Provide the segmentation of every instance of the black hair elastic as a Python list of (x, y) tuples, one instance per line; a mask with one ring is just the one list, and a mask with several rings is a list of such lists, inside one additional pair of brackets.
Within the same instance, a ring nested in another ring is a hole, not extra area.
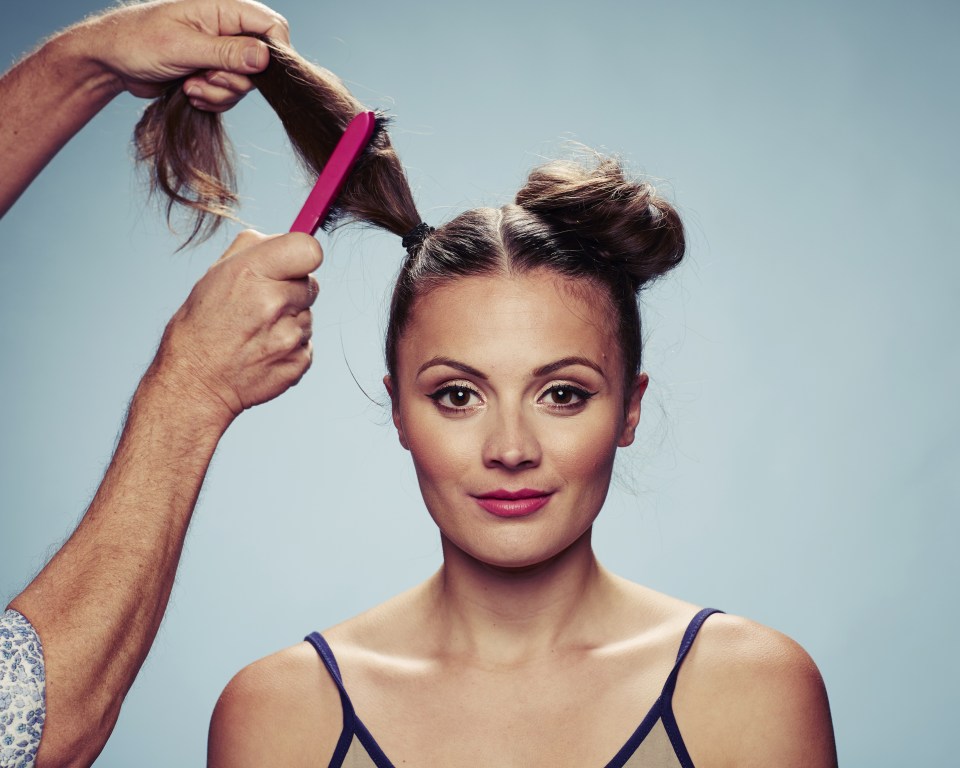
[(409, 252), (414, 248), (422, 244), (427, 236), (431, 233), (435, 231), (435, 227), (430, 226), (424, 222), (421, 222), (402, 238), (402, 246)]

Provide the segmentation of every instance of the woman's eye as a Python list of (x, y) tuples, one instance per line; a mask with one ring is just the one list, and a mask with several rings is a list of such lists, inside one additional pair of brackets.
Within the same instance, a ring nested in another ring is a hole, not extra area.
[(468, 387), (460, 385), (449, 385), (441, 388), (428, 396), (441, 406), (451, 409), (464, 409), (478, 404), (474, 399), (479, 399), (477, 393)]
[(552, 386), (541, 395), (540, 401), (549, 406), (561, 407), (575, 407), (583, 404), (596, 393), (589, 392), (579, 387), (563, 384)]

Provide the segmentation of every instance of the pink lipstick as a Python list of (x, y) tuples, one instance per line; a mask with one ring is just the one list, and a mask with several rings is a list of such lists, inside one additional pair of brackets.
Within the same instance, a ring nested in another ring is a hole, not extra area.
[(479, 505), (488, 512), (499, 517), (519, 517), (529, 515), (544, 507), (551, 498), (552, 492), (530, 489), (523, 489), (512, 491), (500, 489), (474, 497)]

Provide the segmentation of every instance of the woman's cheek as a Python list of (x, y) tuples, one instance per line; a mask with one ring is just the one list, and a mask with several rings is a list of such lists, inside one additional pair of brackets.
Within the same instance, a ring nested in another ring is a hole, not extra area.
[(596, 421), (585, 421), (573, 429), (569, 428), (558, 430), (548, 438), (547, 444), (551, 446), (552, 457), (558, 469), (562, 470), (565, 476), (589, 476), (607, 472), (612, 465), (616, 447), (615, 434), (601, 422), (599, 426)]
[(407, 438), (411, 453), (419, 472), (431, 478), (454, 477), (462, 476), (464, 465), (469, 463), (471, 453), (476, 453), (479, 457), (479, 448), (473, 445), (474, 441), (470, 428), (462, 419), (447, 419), (433, 413), (413, 413), (411, 428), (406, 430)]

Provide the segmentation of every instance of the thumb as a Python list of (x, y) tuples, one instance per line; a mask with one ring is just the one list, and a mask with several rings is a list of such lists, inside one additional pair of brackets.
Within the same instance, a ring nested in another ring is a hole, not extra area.
[(319, 243), (314, 237), (301, 233), (290, 233), (272, 238), (251, 251), (256, 251), (261, 273), (266, 277), (276, 280), (286, 280), (303, 278), (318, 268), (322, 262), (323, 256)]
[(270, 55), (268, 46), (260, 40), (245, 35), (229, 36), (213, 36), (197, 32), (187, 44), (191, 50), (189, 65), (198, 70), (205, 69), (220, 70), (242, 74), (250, 74), (262, 71), (268, 64)]

